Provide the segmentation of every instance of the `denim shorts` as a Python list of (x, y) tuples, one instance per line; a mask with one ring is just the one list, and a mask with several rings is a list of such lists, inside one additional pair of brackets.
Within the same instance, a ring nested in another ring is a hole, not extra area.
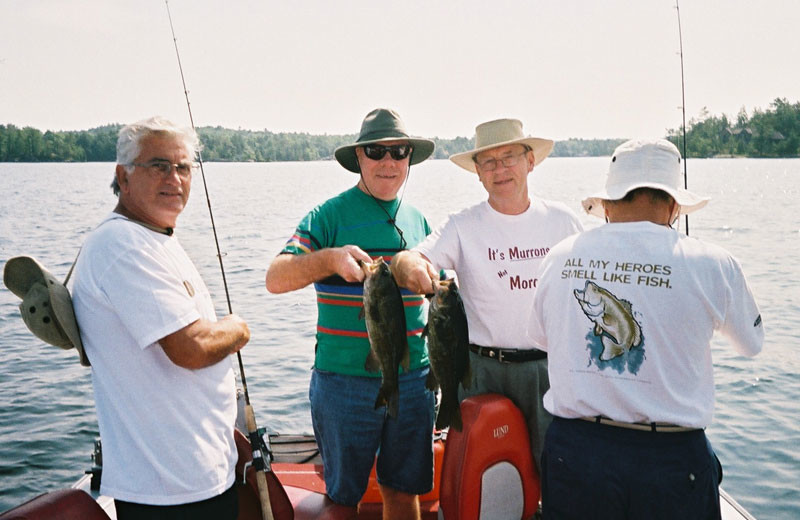
[(429, 492), (433, 486), (433, 450), (432, 435), (434, 419), (434, 394), (424, 387), (429, 367), (399, 375), (399, 405), (397, 418), (388, 417), (385, 407), (374, 408), (382, 378), (351, 376), (313, 369), (309, 392), (314, 432), (322, 458), (327, 494), (335, 503), (356, 507), (366, 490), (371, 470), (377, 453), (377, 477), (380, 485), (405, 493), (417, 495)]

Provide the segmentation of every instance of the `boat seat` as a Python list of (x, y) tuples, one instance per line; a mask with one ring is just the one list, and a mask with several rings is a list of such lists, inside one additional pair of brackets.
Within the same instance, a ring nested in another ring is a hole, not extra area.
[(460, 432), (451, 428), (448, 433), (445, 447), (441, 482), (439, 519), (444, 520), (483, 520), (524, 519), (532, 518), (537, 509), (540, 496), (540, 481), (533, 462), (527, 425), (521, 412), (509, 399), (497, 394), (485, 394), (464, 399), (460, 405), (464, 429)]
[(85, 491), (77, 489), (61, 489), (40, 495), (19, 506), (0, 514), (0, 519), (6, 520), (110, 520), (110, 518), (96, 501)]

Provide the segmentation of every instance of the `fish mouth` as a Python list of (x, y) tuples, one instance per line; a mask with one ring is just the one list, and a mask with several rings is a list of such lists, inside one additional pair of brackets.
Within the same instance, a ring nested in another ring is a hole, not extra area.
[(366, 262), (362, 260), (358, 260), (358, 263), (365, 275), (370, 275), (377, 271), (380, 265), (381, 258), (373, 260), (372, 262)]

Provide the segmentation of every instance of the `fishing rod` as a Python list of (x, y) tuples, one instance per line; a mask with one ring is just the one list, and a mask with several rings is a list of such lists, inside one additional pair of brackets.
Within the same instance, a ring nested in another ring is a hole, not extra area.
[[(685, 97), (684, 64), (683, 55), (682, 36), (680, 12), (678, 0), (676, 0), (675, 7), (677, 15), (679, 38), (679, 51), (681, 71), (681, 82), (682, 102), (681, 106), (682, 114), (682, 133), (684, 177), (684, 189), (688, 189), (687, 157), (686, 144), (686, 120)], [(686, 235), (689, 236), (689, 224), (688, 213), (685, 217), (685, 221)]]
[[(266, 473), (271, 471), (269, 456), (268, 435), (257, 427), (254, 413), (249, 396), (241, 352), (236, 351), (245, 402), (245, 417), (252, 450), (253, 465), (256, 470), (256, 479), (262, 511), (262, 520), (274, 520), (266, 477)], [(228, 287), (211, 204), (210, 197), (203, 166), (202, 153), (198, 149), (198, 160), (216, 248), (229, 314), (233, 313), (229, 291)], [(168, 0), (164, 0), (166, 7), (183, 88), (192, 129), (196, 131), (179, 51)], [(242, 474), (246, 474), (247, 466), (246, 464)]]

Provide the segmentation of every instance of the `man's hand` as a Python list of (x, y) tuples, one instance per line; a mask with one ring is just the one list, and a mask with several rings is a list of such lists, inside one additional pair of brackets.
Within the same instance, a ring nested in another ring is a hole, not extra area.
[(347, 245), (342, 247), (326, 248), (305, 254), (281, 254), (275, 258), (266, 273), (266, 289), (272, 293), (283, 293), (303, 288), (312, 283), (326, 278), (333, 275), (337, 275), (349, 282), (362, 282), (365, 276), (359, 265), (358, 261), (371, 262), (371, 257), (359, 247), (354, 245)]
[(331, 250), (333, 257), (334, 271), (347, 282), (360, 282), (364, 280), (365, 276), (364, 272), (359, 265), (359, 261), (367, 263), (371, 263), (372, 259), (369, 255), (357, 246), (353, 245), (347, 245), (339, 248), (335, 248)]
[(415, 251), (403, 251), (395, 255), (391, 263), (391, 271), (398, 285), (406, 288), (418, 294), (429, 294), (434, 293), (439, 280), (439, 274), (427, 258)]

